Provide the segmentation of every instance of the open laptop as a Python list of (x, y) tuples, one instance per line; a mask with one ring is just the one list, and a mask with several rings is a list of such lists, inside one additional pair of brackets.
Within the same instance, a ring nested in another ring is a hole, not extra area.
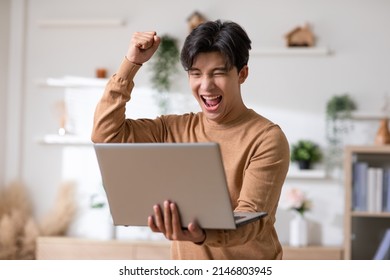
[(103, 181), (103, 185), (105, 190), (114, 224), (128, 226), (147, 226), (147, 217), (153, 214), (153, 205), (158, 204), (162, 206), (165, 199), (176, 203), (179, 209), (181, 221), (184, 228), (195, 219), (202, 228), (221, 229), (235, 229), (239, 226), (259, 219), (267, 214), (266, 212), (245, 213), (239, 212), (233, 212), (225, 176), (219, 145), (215, 143), (145, 143), (117, 144), (95, 144), (94, 146)]

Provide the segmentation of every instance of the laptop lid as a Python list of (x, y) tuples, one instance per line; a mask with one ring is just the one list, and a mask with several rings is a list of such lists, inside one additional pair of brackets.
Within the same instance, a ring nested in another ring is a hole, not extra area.
[[(190, 222), (196, 220), (202, 228), (225, 229), (235, 229), (236, 225), (226, 181), (219, 145), (215, 143), (134, 143), (118, 144), (111, 143), (107, 144), (94, 144), (103, 182), (114, 224), (118, 225), (147, 226), (147, 217), (153, 214), (153, 205), (158, 204), (162, 206), (165, 199), (176, 203), (180, 211), (182, 226), (186, 227)], [(245, 222), (244, 213), (240, 213), (238, 220)], [(263, 213), (256, 216), (265, 216)]]

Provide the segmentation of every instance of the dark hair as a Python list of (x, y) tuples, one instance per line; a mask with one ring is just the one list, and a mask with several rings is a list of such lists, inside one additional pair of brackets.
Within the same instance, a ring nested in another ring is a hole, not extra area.
[(192, 67), (195, 57), (200, 53), (217, 51), (225, 56), (226, 66), (229, 70), (235, 66), (239, 72), (248, 62), (249, 56), (249, 51), (251, 48), (251, 41), (243, 28), (236, 23), (229, 21), (221, 22), (221, 20), (214, 21), (209, 21), (201, 24), (188, 35), (184, 43), (181, 53), (181, 64), (187, 72)]

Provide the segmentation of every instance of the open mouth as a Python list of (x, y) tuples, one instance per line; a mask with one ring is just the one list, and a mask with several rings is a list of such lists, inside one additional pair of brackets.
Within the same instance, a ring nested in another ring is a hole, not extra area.
[(206, 107), (210, 108), (210, 109), (215, 107), (221, 102), (222, 98), (222, 96), (221, 95), (213, 96), (208, 96), (202, 95), (201, 97), (203, 101), (206, 106)]

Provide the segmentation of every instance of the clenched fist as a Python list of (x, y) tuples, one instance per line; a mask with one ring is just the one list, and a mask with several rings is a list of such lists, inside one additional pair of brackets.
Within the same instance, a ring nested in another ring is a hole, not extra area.
[(149, 60), (153, 55), (157, 49), (160, 43), (160, 37), (157, 36), (156, 32), (152, 31), (153, 32), (135, 32), (132, 37), (131, 40), (126, 57), (131, 62), (137, 64), (142, 64)]

